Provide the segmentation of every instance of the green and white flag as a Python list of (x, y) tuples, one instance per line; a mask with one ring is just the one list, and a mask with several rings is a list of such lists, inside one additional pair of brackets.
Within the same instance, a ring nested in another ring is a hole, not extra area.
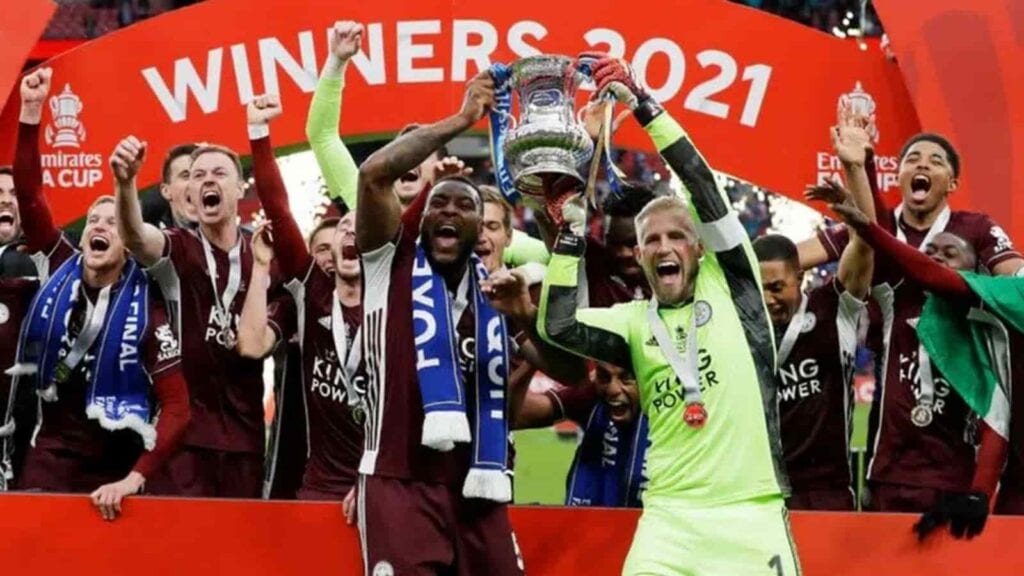
[(935, 295), (928, 297), (917, 326), (918, 336), (935, 366), (971, 409), (981, 416), (992, 429), (1005, 438), (1009, 436), (1010, 331), (1024, 333), (1024, 278), (987, 276), (969, 272), (959, 272), (982, 303), (981, 308), (969, 307)]

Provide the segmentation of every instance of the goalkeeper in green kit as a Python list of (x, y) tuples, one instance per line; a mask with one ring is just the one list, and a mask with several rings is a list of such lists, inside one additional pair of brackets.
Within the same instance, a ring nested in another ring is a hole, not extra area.
[(776, 396), (773, 381), (775, 358), (772, 329), (762, 297), (758, 263), (744, 229), (710, 169), (682, 128), (640, 87), (627, 63), (601, 54), (588, 54), (599, 96), (609, 92), (630, 107), (668, 165), (688, 190), (688, 202), (678, 197), (661, 197), (649, 203), (636, 217), (637, 244), (636, 255), (653, 290), (654, 298), (601, 309), (577, 309), (577, 274), (584, 252), (585, 210), (578, 195), (565, 196), (548, 207), (555, 219), (564, 221), (553, 250), (539, 308), (537, 330), (544, 339), (574, 353), (621, 366), (637, 375), (642, 406), (649, 419), (648, 488), (642, 499), (644, 508), (622, 573), (632, 575), (797, 575), (800, 570), (783, 499), (788, 487), (781, 459)]

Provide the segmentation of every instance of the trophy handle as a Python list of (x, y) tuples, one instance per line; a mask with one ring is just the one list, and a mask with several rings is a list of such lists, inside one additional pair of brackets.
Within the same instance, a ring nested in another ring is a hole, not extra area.
[(587, 111), (592, 107), (602, 105), (604, 102), (603, 98), (602, 100), (590, 100), (582, 107), (576, 112), (576, 120), (577, 124), (584, 125), (583, 114)]

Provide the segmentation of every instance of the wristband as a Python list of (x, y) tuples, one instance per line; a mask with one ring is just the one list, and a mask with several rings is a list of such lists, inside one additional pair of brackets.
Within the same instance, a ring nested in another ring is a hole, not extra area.
[(250, 141), (251, 140), (257, 140), (268, 137), (270, 134), (269, 126), (266, 122), (261, 124), (248, 124), (247, 128)]
[(635, 117), (642, 127), (649, 124), (658, 116), (664, 112), (664, 108), (656, 101), (652, 97), (648, 96), (640, 101), (637, 106), (633, 111)]
[(349, 60), (341, 60), (332, 53), (328, 56), (321, 74), (322, 78), (342, 79)]
[(580, 258), (584, 255), (586, 246), (585, 239), (581, 236), (576, 235), (566, 226), (559, 234), (554, 246), (553, 252), (557, 254), (572, 256)]

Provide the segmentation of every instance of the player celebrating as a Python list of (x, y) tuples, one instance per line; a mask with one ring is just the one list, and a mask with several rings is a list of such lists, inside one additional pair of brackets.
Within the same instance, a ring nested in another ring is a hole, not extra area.
[[(841, 256), (837, 278), (805, 294), (801, 289), (803, 278), (796, 245), (784, 236), (769, 235), (757, 239), (752, 245), (759, 260), (765, 299), (773, 324), (777, 344), (779, 369), (777, 375), (782, 442), (792, 493), (787, 503), (788, 509), (853, 510), (852, 474), (849, 463), (849, 444), (853, 372), (859, 322), (866, 307), (864, 300), (868, 295), (873, 268), (871, 249), (855, 234)], [(874, 215), (870, 184), (865, 167), (866, 151), (851, 127), (842, 122), (831, 130), (834, 147), (843, 164), (846, 178), (861, 203)], [(808, 191), (812, 198), (831, 193), (839, 184), (830, 183)]]
[[(154, 493), (199, 496), (236, 497), (259, 497), (262, 490), (265, 434), (264, 423), (262, 361), (243, 357), (235, 350), (238, 317), (248, 286), (244, 280), (251, 276), (252, 256), (248, 238), (243, 236), (237, 223), (238, 200), (245, 193), (239, 156), (229, 149), (208, 144), (193, 151), (188, 192), (198, 206), (198, 230), (172, 229), (162, 231), (142, 220), (134, 176), (116, 182), (119, 229), (133, 255), (146, 266), (173, 267), (174, 274), (157, 276), (168, 299), (180, 302), (180, 324), (183, 348), (182, 359), (192, 405), (192, 417), (182, 448), (168, 464), (167, 472), (150, 485)], [(144, 158), (147, 144), (130, 135), (120, 146), (140, 163)]]
[[(965, 490), (969, 485), (975, 465), (976, 422), (967, 405), (958, 395), (951, 394), (946, 380), (936, 377), (929, 358), (921, 354), (916, 325), (926, 298), (918, 284), (903, 282), (906, 272), (887, 259), (879, 259), (871, 293), (882, 309), (882, 349), (875, 352), (880, 361), (879, 402), (873, 404), (869, 442), (874, 450), (868, 466), (866, 507), (874, 511), (923, 512), (938, 504), (944, 492)], [(1024, 262), (1002, 230), (985, 214), (949, 210), (946, 197), (956, 188), (961, 164), (955, 149), (943, 137), (923, 133), (909, 140), (902, 151), (899, 177), (904, 203), (894, 211), (886, 210), (876, 190), (874, 201), (879, 224), (909, 246), (923, 249), (943, 232), (952, 233), (970, 244), (981, 265), (998, 274), (1013, 274)], [(825, 233), (828, 245), (845, 246), (846, 231)], [(848, 132), (867, 146), (868, 140), (863, 130)]]
[[(363, 337), (368, 376), (366, 440), (358, 492), (359, 520), (367, 572), (424, 574), (454, 566), (460, 573), (521, 574), (505, 504), (511, 499), (511, 484), (505, 470), (507, 459), (507, 426), (504, 394), (508, 372), (507, 333), (502, 316), (494, 310), (479, 288), (487, 273), (472, 252), (478, 240), (483, 204), (477, 187), (460, 177), (439, 180), (429, 192), (422, 221), (401, 214), (401, 205), (392, 185), (396, 179), (417, 166), (439, 147), (484, 117), (493, 100), (493, 82), (485, 71), (469, 81), (462, 109), (451, 117), (405, 134), (372, 155), (360, 168), (356, 235), (365, 277)], [(394, 518), (401, 518), (405, 532), (418, 534), (415, 542), (393, 536)]]
[[(1024, 272), (1024, 258), (1015, 250), (1011, 241), (1003, 229), (986, 214), (951, 209), (947, 199), (958, 188), (961, 165), (960, 155), (947, 139), (937, 134), (921, 133), (909, 139), (901, 150), (898, 178), (902, 199), (901, 204), (892, 210), (877, 210), (878, 223), (908, 245), (921, 248), (939, 233), (949, 231), (967, 240), (981, 259), (980, 263), (995, 275), (1012, 275)], [(800, 243), (801, 266), (805, 269), (838, 259), (849, 239), (849, 233), (841, 226), (826, 228), (816, 238)], [(886, 270), (879, 270), (878, 283), (888, 280)], [(865, 148), (871, 145), (867, 137), (865, 133), (859, 138)], [(869, 149), (867, 165), (872, 173), (873, 153)], [(884, 207), (884, 202), (879, 199), (875, 206)]]
[[(969, 484), (943, 492), (915, 527), (921, 537), (948, 521), (954, 536), (970, 538), (982, 531), (998, 482), (1000, 492), (996, 512), (1015, 514), (1024, 513), (1024, 467), (1021, 455), (1021, 441), (1024, 425), (1015, 415), (1020, 414), (1022, 403), (1012, 392), (1012, 383), (1024, 377), (1020, 363), (1011, 361), (1024, 346), (1024, 320), (1019, 297), (1020, 279), (995, 278), (977, 273), (979, 262), (969, 242), (948, 232), (938, 234), (926, 244), (924, 254), (909, 247), (869, 220), (857, 207), (846, 200), (847, 191), (840, 189), (821, 199), (833, 202), (833, 209), (861, 236), (906, 273), (908, 279), (931, 293), (917, 324), (918, 334), (935, 370), (931, 378), (947, 380), (965, 398), (970, 398), (982, 418), (979, 425), (980, 447), (977, 453), (977, 465)], [(1007, 437), (1010, 442), (1010, 458), (1006, 461)], [(990, 402), (979, 401), (984, 397), (991, 398)], [(987, 394), (977, 393), (987, 387)], [(950, 463), (936, 462), (937, 467)]]
[[(20, 215), (12, 167), (0, 165), (0, 366), (11, 366), (15, 361), (20, 324), (38, 282), (34, 278), (38, 273), (31, 259), (17, 248), (24, 244)], [(17, 421), (21, 423), (16, 429), (0, 428), (0, 488), (19, 470), (34, 429), (35, 407), (34, 395), (26, 395), (24, 386), (20, 393), (14, 389), (12, 377), (0, 371), (0, 410), (4, 410), (4, 421), (9, 421), (16, 416)]]
[[(695, 225), (682, 198), (658, 198), (637, 215), (638, 258), (655, 296), (648, 302), (639, 301), (603, 309), (576, 310), (577, 272), (584, 249), (583, 228), (585, 217), (581, 199), (564, 200), (557, 207), (565, 221), (549, 265), (539, 319), (541, 335), (574, 352), (630, 369), (637, 377), (643, 409), (649, 419), (651, 445), (647, 455), (649, 484), (644, 496), (644, 509), (623, 574), (745, 573), (770, 567), (787, 574), (799, 573), (782, 495), (788, 489), (782, 468), (774, 378), (775, 357), (772, 330), (762, 297), (757, 265), (746, 234), (724, 193), (717, 188), (712, 172), (679, 125), (637, 83), (631, 69), (624, 61), (597, 54), (594, 73), (599, 95), (611, 90), (619, 100), (628, 103), (668, 164), (690, 192), (690, 203), (699, 222)], [(731, 527), (738, 523), (753, 527), (741, 536)]]
[(614, 365), (598, 362), (595, 366), (591, 384), (579, 387), (558, 386), (541, 393), (526, 391), (520, 408), (514, 412), (513, 428), (520, 429), (547, 427), (564, 419), (571, 420), (583, 429), (583, 436), (577, 448), (566, 482), (566, 506), (641, 507), (641, 496), (647, 484), (645, 473), (646, 452), (648, 446), (647, 419), (640, 411), (637, 384), (632, 374)]
[[(301, 326), (303, 397), (306, 405), (309, 454), (301, 487), (298, 493), (300, 499), (345, 499), (349, 508), (352, 503), (350, 492), (355, 485), (363, 438), (362, 422), (365, 414), (355, 387), (360, 355), (358, 335), (362, 320), (360, 264), (355, 246), (355, 211), (341, 218), (331, 240), (333, 259), (330, 274), (326, 272), (309, 253), (288, 206), (286, 191), (274, 158), (269, 136), (269, 122), (282, 113), (280, 102), (273, 96), (259, 96), (250, 104), (247, 111), (257, 190), (274, 232), (274, 252), (266, 242), (267, 230), (261, 229), (254, 239), (255, 265), (240, 324), (239, 349), (243, 356), (258, 358), (268, 355), (282, 338), (287, 338)], [(294, 306), (278, 306), (277, 313), (268, 318), (267, 293), (270, 265), (275, 250), (280, 256), (281, 271), (294, 300)], [(358, 48), (358, 37), (350, 32), (332, 38), (332, 52), (346, 61)], [(354, 208), (355, 190), (342, 191), (346, 206)]]
[[(187, 389), (179, 367), (179, 348), (165, 310), (141, 267), (127, 255), (117, 229), (113, 198), (103, 195), (90, 206), (79, 249), (54, 224), (42, 190), (42, 169), (38, 143), (42, 106), (50, 87), (50, 69), (40, 69), (24, 78), (21, 89), (22, 103), (14, 174), (24, 213), (27, 246), (44, 264), (39, 274), (46, 279), (25, 316), (15, 373), (33, 384), (40, 398), (41, 419), (17, 486), (21, 489), (66, 492), (92, 492), (92, 500), (106, 520), (113, 520), (120, 511), (123, 497), (139, 492), (179, 445), (189, 418)], [(116, 179), (126, 179), (139, 168), (119, 147), (109, 160)]]

